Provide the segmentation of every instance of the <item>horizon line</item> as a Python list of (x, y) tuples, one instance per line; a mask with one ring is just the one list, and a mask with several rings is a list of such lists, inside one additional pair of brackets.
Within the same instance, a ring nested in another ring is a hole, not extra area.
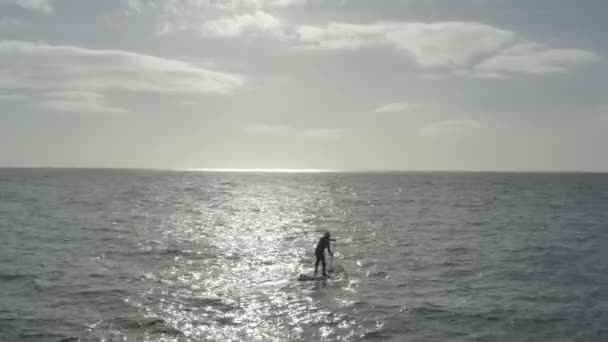
[(159, 171), (191, 172), (212, 173), (216, 172), (229, 173), (306, 173), (310, 174), (317, 173), (528, 173), (565, 174), (580, 173), (603, 174), (608, 173), (608, 170), (520, 170), (494, 169), (496, 170), (482, 169), (341, 169), (273, 168), (171, 168), (149, 167), (123, 167), (101, 166), (63, 166), (59, 165), (51, 166), (20, 165), (16, 166), (6, 166), (0, 165), (0, 169), (62, 169), (85, 170), (126, 170)]

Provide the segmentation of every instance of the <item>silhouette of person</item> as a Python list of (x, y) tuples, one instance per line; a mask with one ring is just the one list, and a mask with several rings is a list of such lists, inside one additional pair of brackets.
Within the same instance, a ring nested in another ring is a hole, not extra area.
[(316, 260), (315, 265), (315, 269), (314, 273), (316, 277), (318, 268), (319, 262), (322, 262), (322, 266), (323, 276), (327, 276), (326, 269), (326, 265), (324, 253), (325, 248), (333, 258), (333, 254), (330, 247), (330, 241), (335, 241), (335, 239), (330, 239), (331, 234), (327, 231), (322, 238), (320, 238), (315, 251)]

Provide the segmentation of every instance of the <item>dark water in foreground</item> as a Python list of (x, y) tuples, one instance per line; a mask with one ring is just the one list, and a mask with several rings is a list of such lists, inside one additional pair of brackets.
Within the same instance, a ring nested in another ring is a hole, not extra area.
[[(392, 174), (259, 174), (98, 170), (0, 169), (0, 341), (461, 341), (608, 341), (608, 175), (576, 174), (478, 174), (474, 173)], [(300, 272), (311, 271), (315, 241), (328, 229), (337, 237), (336, 262), (346, 270), (337, 279), (324, 283), (294, 281)]]

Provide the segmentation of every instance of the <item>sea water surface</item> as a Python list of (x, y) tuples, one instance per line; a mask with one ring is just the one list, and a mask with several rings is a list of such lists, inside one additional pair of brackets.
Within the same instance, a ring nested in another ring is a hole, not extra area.
[[(0, 341), (501, 341), (608, 341), (608, 174), (440, 173), (320, 173), (316, 174), (236, 173), (75, 169), (0, 169)], [(345, 269), (333, 280), (316, 282), (297, 282), (297, 276), (313, 268), (315, 243), (328, 230), (336, 237), (334, 262)]]

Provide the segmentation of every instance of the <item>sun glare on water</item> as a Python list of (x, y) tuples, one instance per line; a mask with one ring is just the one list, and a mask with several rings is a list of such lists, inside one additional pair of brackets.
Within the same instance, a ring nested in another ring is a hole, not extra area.
[(195, 168), (193, 169), (188, 169), (188, 171), (211, 172), (230, 172), (253, 173), (318, 173), (335, 172), (339, 172), (338, 170), (316, 169), (294, 169), (272, 168)]

